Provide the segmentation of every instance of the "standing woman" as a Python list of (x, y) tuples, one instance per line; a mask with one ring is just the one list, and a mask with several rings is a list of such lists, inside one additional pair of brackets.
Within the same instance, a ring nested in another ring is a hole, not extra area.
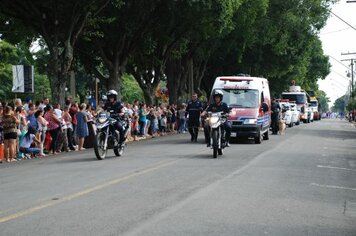
[(77, 122), (76, 133), (78, 140), (78, 150), (83, 150), (86, 148), (83, 148), (85, 136), (86, 138), (89, 134), (88, 126), (87, 124), (88, 118), (87, 120), (86, 104), (84, 103), (82, 103), (79, 108), (79, 112), (76, 113), (76, 118)]
[(67, 106), (64, 106), (63, 116), (63, 120), (67, 129), (66, 130), (66, 136), (69, 149), (73, 151), (76, 150), (73, 143), (73, 129), (72, 118), (70, 114), (69, 113), (69, 106), (65, 105)]
[(47, 151), (52, 151), (53, 154), (57, 154), (58, 146), (57, 139), (58, 141), (58, 135), (60, 131), (61, 133), (61, 128), (60, 126), (61, 122), (57, 117), (54, 112), (54, 110), (52, 106), (48, 104), (46, 107), (46, 112), (44, 117), (46, 121), (47, 119), (48, 124), (47, 128), (51, 135), (52, 140), (51, 141), (50, 150)]
[(43, 114), (44, 113), (43, 110), (40, 109), (36, 111), (34, 116), (35, 116), (36, 119), (38, 124), (38, 131), (39, 129), (38, 135), (39, 133), (38, 140), (40, 141), (39, 144), (40, 152), (39, 156), (45, 156), (44, 151), (44, 143), (47, 130), (48, 122), (44, 119)]
[(141, 137), (145, 137), (145, 129), (147, 120), (146, 115), (147, 117), (146, 108), (146, 104), (142, 103), (139, 106), (138, 117), (139, 115), (139, 125), (140, 133)]
[(6, 106), (4, 110), (4, 114), (2, 120), (3, 129), (4, 137), (4, 156), (6, 161), (9, 162), (16, 161), (15, 157), (16, 153), (17, 130), (17, 126), (18, 120), (14, 117), (12, 107), (8, 106)]

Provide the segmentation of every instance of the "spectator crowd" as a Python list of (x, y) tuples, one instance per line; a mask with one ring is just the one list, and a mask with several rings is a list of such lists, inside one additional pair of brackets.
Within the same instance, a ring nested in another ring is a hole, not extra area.
[[(5, 162), (12, 162), (51, 155), (56, 155), (62, 152), (79, 151), (93, 146), (94, 137), (96, 133), (95, 120), (96, 114), (104, 110), (101, 103), (96, 110), (91, 105), (83, 103), (79, 104), (70, 97), (67, 98), (63, 109), (59, 103), (50, 103), (49, 99), (45, 98), (41, 101), (33, 102), (28, 96), (23, 103), (21, 99), (17, 98), (12, 102), (0, 102), (0, 163)], [(186, 105), (182, 104), (178, 109), (176, 105), (147, 105), (143, 102), (136, 101), (132, 104), (130, 103), (122, 104), (130, 119), (130, 129), (128, 141), (136, 141), (150, 137), (164, 136), (169, 133), (186, 133), (187, 127)]]

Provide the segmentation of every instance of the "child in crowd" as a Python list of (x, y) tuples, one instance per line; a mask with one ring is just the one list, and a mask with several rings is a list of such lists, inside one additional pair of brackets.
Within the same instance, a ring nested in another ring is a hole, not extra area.
[(167, 118), (165, 114), (164, 113), (161, 115), (160, 130), (161, 134), (163, 137), (166, 133), (167, 129)]
[(178, 110), (179, 120), (179, 133), (186, 133), (186, 106), (187, 105), (183, 104), (182, 105), (179, 111)]
[(138, 118), (137, 114), (134, 114), (132, 122), (132, 132), (133, 140), (135, 141), (137, 140), (138, 130)]

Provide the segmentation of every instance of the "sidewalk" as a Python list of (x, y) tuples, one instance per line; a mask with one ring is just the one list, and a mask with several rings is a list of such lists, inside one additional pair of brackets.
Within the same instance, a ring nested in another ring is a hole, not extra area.
[[(73, 152), (77, 153), (82, 151), (80, 150), (74, 150), (76, 151), (62, 152), (55, 154), (46, 154), (46, 156), (37, 156), (30, 158), (25, 157), (21, 158), (16, 158), (16, 161), (10, 162), (6, 162), (5, 160), (1, 159), (0, 160), (0, 164), (3, 164), (8, 163), (6, 164), (14, 163), (26, 160), (37, 159), (44, 159), (55, 156), (60, 156), (63, 154), (67, 154)], [(126, 143), (139, 142), (139, 141), (148, 140), (154, 138), (164, 138), (164, 137), (178, 134), (180, 134), (176, 131), (172, 132), (168, 132), (163, 135), (158, 135), (154, 136), (148, 135), (144, 137), (137, 137), (137, 139), (135, 140), (131, 137), (129, 137), (126, 141)], [(93, 149), (91, 148), (85, 148), (87, 149), (81, 150), (84, 151), (89, 149)]]

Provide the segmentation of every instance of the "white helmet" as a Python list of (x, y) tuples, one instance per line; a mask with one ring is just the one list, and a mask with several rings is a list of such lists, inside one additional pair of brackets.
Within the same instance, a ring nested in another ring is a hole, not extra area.
[(106, 95), (107, 95), (107, 98), (110, 99), (110, 97), (113, 97), (116, 101), (118, 93), (114, 90), (109, 90)]
[(219, 90), (215, 90), (213, 94), (213, 97), (219, 96), (222, 102), (223, 96), (223, 91)]

